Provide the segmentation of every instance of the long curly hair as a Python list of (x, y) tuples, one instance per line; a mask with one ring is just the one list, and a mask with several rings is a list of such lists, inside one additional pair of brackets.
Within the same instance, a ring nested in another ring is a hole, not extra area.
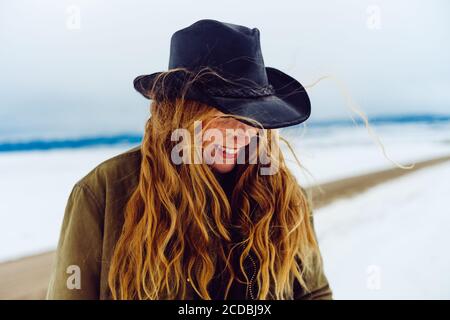
[[(113, 299), (186, 299), (188, 284), (203, 299), (211, 299), (208, 285), (216, 273), (214, 257), (222, 260), (229, 274), (225, 297), (234, 279), (238, 280), (230, 262), (233, 250), (240, 246), (239, 266), (248, 282), (243, 263), (247, 255), (251, 253), (257, 258), (259, 267), (255, 278), (258, 286), (257, 299), (292, 299), (295, 280), (307, 291), (306, 278), (313, 268), (318, 249), (310, 216), (311, 212), (308, 199), (291, 172), (287, 168), (277, 141), (278, 130), (260, 130), (267, 139), (259, 139), (258, 148), (263, 148), (270, 161), (277, 163), (278, 169), (275, 174), (267, 175), (258, 174), (263, 164), (251, 162), (237, 165), (238, 174), (230, 201), (226, 195), (210, 166), (204, 163), (192, 164), (174, 164), (170, 157), (175, 143), (171, 137), (176, 128), (185, 128), (194, 136), (202, 133), (195, 132), (194, 121), (198, 120), (207, 122), (215, 118), (216, 110), (207, 104), (185, 99), (186, 88), (203, 76), (199, 73), (190, 75), (181, 95), (175, 99), (161, 98), (169, 96), (164, 93), (164, 80), (180, 69), (173, 69), (158, 76), (148, 95), (155, 98), (151, 103), (151, 115), (146, 124), (141, 148), (142, 158), (138, 185), (129, 199), (125, 208), (123, 229), (114, 250), (109, 271), (109, 285)], [(233, 212), (237, 212), (237, 223), (243, 239), (239, 243), (231, 245), (231, 229)], [(185, 145), (197, 152), (192, 141), (187, 141)], [(210, 69), (203, 74), (215, 74)]]

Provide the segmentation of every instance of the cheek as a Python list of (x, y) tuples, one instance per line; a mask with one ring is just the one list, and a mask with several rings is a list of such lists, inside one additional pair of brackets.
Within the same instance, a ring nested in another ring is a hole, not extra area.
[(215, 147), (213, 143), (209, 141), (205, 141), (207, 142), (204, 142), (202, 146), (203, 152), (204, 153), (209, 154), (214, 153)]
[(215, 161), (216, 154), (214, 144), (212, 143), (207, 143), (205, 144), (204, 144), (201, 153), (202, 151), (202, 158), (204, 163), (209, 164), (213, 164)]

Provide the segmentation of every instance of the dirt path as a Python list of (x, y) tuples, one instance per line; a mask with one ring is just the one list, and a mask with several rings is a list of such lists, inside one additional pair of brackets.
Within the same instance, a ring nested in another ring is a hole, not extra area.
[(412, 169), (406, 170), (398, 168), (393, 168), (362, 175), (343, 179), (327, 183), (320, 185), (323, 191), (323, 194), (318, 188), (314, 187), (307, 190), (307, 193), (311, 194), (314, 206), (315, 209), (329, 204), (339, 198), (350, 197), (362, 192), (377, 185), (424, 168), (436, 165), (450, 160), (450, 155), (437, 158), (416, 162), (414, 167)]
[(52, 261), (54, 256), (54, 252), (50, 252), (24, 258), (18, 260), (0, 264), (0, 299), (44, 299), (49, 279)]
[[(0, 299), (44, 299), (50, 274), (51, 266), (55, 252), (49, 252), (38, 255), (28, 257), (17, 260), (0, 264)], [(320, 185), (324, 193), (322, 193), (317, 189), (312, 192), (310, 188), (306, 191), (312, 195), (315, 209), (326, 205), (339, 198), (352, 196), (379, 184), (416, 171), (428, 167), (450, 160), (450, 156), (446, 156), (416, 163), (414, 168), (410, 170), (403, 170), (398, 168), (394, 168), (354, 177), (344, 179)]]

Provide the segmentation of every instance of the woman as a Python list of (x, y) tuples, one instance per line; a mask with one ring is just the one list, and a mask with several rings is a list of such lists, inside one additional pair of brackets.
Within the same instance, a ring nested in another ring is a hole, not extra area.
[(310, 207), (304, 192), (286, 166), (278, 145), (277, 129), (304, 122), (310, 116), (310, 103), (304, 88), (293, 78), (274, 68), (265, 67), (260, 47), (259, 30), (205, 18), (172, 35), (169, 70), (137, 77), (134, 83), (136, 89), (151, 101), (151, 116), (147, 122), (141, 145), (102, 163), (74, 185), (67, 204), (53, 273), (47, 295), (48, 299), (332, 299), (332, 294), (323, 270), (322, 261), (314, 231)]

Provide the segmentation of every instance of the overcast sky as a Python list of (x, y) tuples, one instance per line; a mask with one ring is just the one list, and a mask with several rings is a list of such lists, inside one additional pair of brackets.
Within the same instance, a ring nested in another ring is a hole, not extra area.
[[(136, 75), (167, 70), (170, 35), (200, 19), (209, 18), (258, 28), (261, 33), (261, 45), (266, 66), (277, 67), (307, 85), (326, 75), (331, 75), (343, 82), (354, 98), (369, 115), (429, 112), (450, 113), (450, 1), (393, 0), (317, 1), (185, 1), (122, 1), (0, 0), (0, 136), (22, 131), (36, 132), (57, 131), (101, 132), (140, 131), (147, 114), (147, 101), (134, 91), (132, 81)], [(312, 102), (312, 119), (348, 117), (345, 101), (336, 83), (326, 79), (309, 90)]]

